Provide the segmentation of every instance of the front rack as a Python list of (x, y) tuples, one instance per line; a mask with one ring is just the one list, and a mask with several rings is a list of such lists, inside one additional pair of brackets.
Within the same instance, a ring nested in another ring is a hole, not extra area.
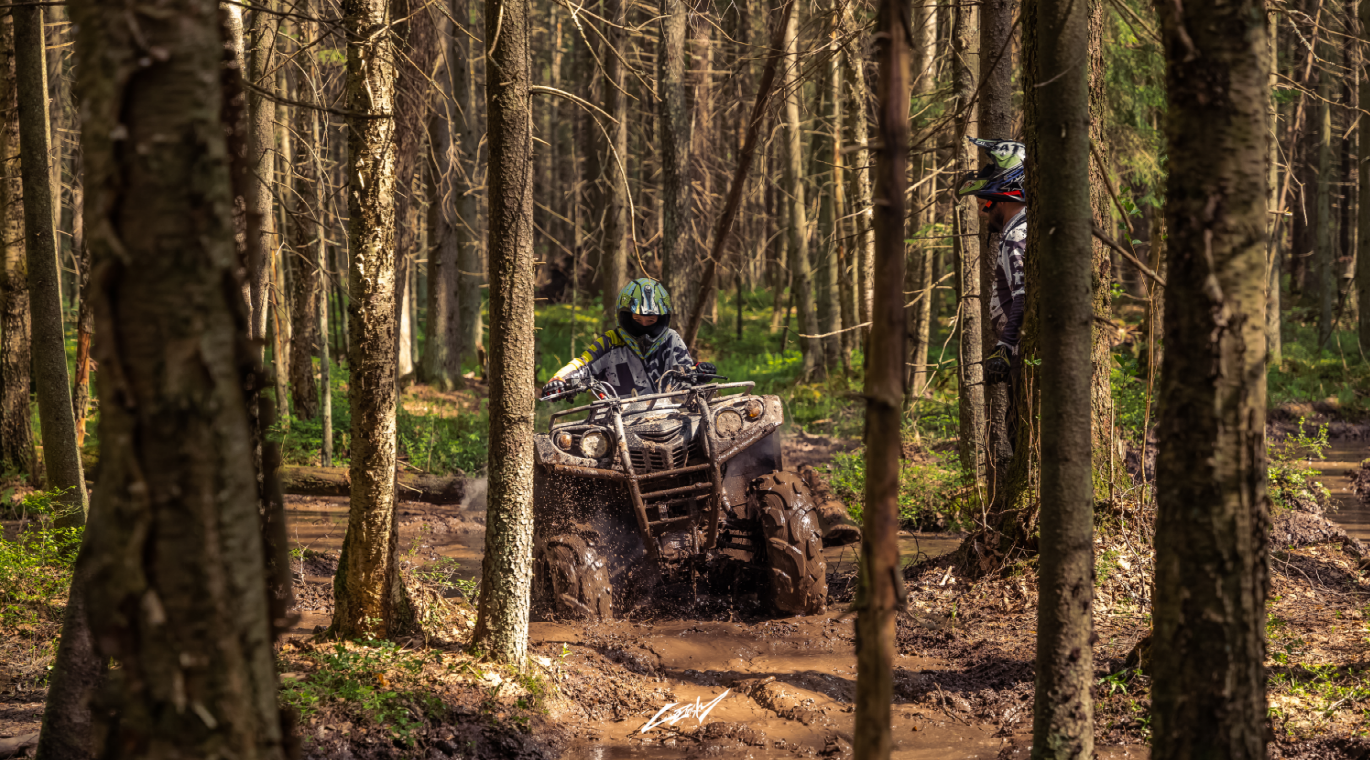
[(549, 430), (561, 418), (578, 413), (599, 409), (616, 402), (624, 405), (651, 404), (641, 409), (633, 409), (634, 413), (646, 412), (656, 408), (656, 402), (686, 396), (691, 393), (699, 394), (707, 401), (719, 391), (738, 388), (754, 389), (755, 381), (741, 381), (684, 388), (668, 392), (626, 398), (598, 400), (586, 405), (552, 413), (549, 422)]

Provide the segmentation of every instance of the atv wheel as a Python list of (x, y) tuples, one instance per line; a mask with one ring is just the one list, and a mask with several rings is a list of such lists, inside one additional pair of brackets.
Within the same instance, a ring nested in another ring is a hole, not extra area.
[(534, 553), (534, 573), (532, 585), (532, 610), (534, 615), (546, 619), (569, 618), (596, 620), (612, 620), (612, 592), (607, 565), (593, 545), (580, 535), (564, 534), (552, 537), (539, 544)]
[(799, 476), (785, 472), (776, 472), (756, 478), (749, 487), (749, 495), (754, 511), (759, 517), (766, 548), (766, 561), (774, 594), (774, 604), (780, 611), (791, 614), (814, 614), (825, 610), (827, 592), (826, 567), (818, 518), (810, 492)]

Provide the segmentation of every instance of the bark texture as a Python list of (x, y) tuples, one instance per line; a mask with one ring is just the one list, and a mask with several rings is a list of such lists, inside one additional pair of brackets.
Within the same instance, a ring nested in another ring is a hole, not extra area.
[(395, 485), (396, 469), (397, 295), (395, 241), (396, 120), (395, 115), (396, 71), (394, 34), (386, 0), (348, 0), (342, 4), (347, 41), (347, 77), (345, 87), (346, 108), (356, 115), (348, 116), (348, 238), (350, 255), (348, 312), (351, 432), (351, 501), (348, 526), (334, 583), (335, 610), (330, 633), (342, 638), (399, 636), (417, 627), (400, 577)]
[(659, 65), (659, 100), (658, 104), (662, 175), (661, 186), (661, 208), (662, 230), (661, 256), (664, 280), (678, 314), (691, 314), (696, 297), (695, 289), (699, 281), (699, 257), (690, 244), (691, 214), (690, 160), (691, 128), (685, 83), (685, 42), (688, 25), (688, 7), (685, 0), (661, 0), (660, 43), (658, 51)]
[[(1361, 123), (1358, 127), (1358, 167), (1359, 189), (1357, 212), (1358, 225), (1356, 267), (1354, 275), (1358, 307), (1358, 342), (1362, 354), (1370, 354), (1370, 133)], [(1361, 0), (1358, 9), (1362, 40), (1370, 40), (1370, 2)], [(1359, 81), (1359, 103), (1370, 106), (1370, 71), (1362, 70)], [(1278, 280), (1278, 268), (1272, 274), (1272, 280), (1277, 288)]]
[[(979, 221), (972, 201), (955, 203), (952, 214), (958, 300), (957, 323), (959, 330), (959, 452), (962, 468), (974, 473), (978, 482), (985, 468), (986, 436), (985, 394), (982, 367), (984, 323), (982, 317), (980, 276), (980, 252), (978, 242)], [(952, 149), (956, 157), (955, 178), (978, 168), (976, 148), (964, 138), (977, 130), (977, 105), (974, 98), (979, 68), (977, 17), (977, 6), (958, 3), (952, 9), (953, 24), (951, 46), (952, 84), (955, 95), (956, 125)]]
[[(291, 166), (294, 188), (294, 212), (291, 216), (292, 282), (290, 311), (292, 323), (289, 373), (295, 416), (312, 421), (319, 413), (319, 397), (313, 362), (322, 341), (327, 339), (318, 332), (320, 294), (323, 277), (318, 261), (318, 248), (322, 243), (324, 209), (320, 189), (322, 178), (320, 153), (325, 150), (318, 125), (319, 113), (314, 108), (296, 108), (293, 113), (295, 130), (300, 139), (293, 141), (295, 153)], [(296, 97), (300, 102), (323, 103), (316, 56), (311, 50), (296, 54)], [(299, 19), (296, 28), (303, 44), (310, 44), (318, 35), (317, 21)], [(299, 0), (296, 10), (303, 16), (312, 16), (315, 5), (312, 0)]]
[[(627, 283), (628, 263), (628, 249), (631, 244), (627, 178), (628, 146), (628, 99), (624, 89), (626, 77), (625, 63), (627, 32), (626, 25), (628, 0), (606, 0), (604, 5), (607, 19), (603, 57), (605, 66), (604, 109), (615, 121), (603, 124), (608, 134), (601, 161), (602, 176), (605, 198), (599, 281), (605, 315), (605, 325), (616, 326), (616, 304), (620, 289)], [(491, 246), (492, 262), (495, 249)], [(487, 100), (490, 94), (487, 82)]]
[[(481, 287), (485, 279), (486, 268), (481, 236), (480, 201), (484, 178), (478, 176), (480, 146), (485, 133), (485, 125), (481, 122), (478, 105), (478, 66), (483, 58), (473, 53), (475, 41), (460, 29), (455, 35), (463, 52), (458, 58), (455, 85), (459, 120), (456, 125), (462, 161), (456, 168), (458, 193), (456, 201), (457, 267), (458, 271), (457, 310), (457, 363), (483, 357), (482, 296)], [(473, 24), (470, 5), (474, 0), (457, 0), (458, 24)], [(454, 380), (458, 388), (464, 383), (460, 372)]]
[[(803, 182), (799, 90), (796, 82), (800, 58), (798, 46), (799, 13), (790, 14), (784, 37), (785, 62), (781, 86), (785, 94), (783, 142), (784, 159), (784, 178), (789, 204), (787, 236), (794, 299), (798, 307), (800, 333), (810, 335), (819, 333), (813, 289), (813, 278), (808, 237), (808, 220)], [(799, 342), (803, 351), (803, 378), (810, 379), (823, 375), (822, 346), (817, 339), (801, 338)]]
[(20, 128), (22, 181), (27, 272), (31, 309), (32, 366), (38, 400), (46, 489), (62, 494), (57, 498), (64, 508), (56, 521), (61, 527), (84, 525), (87, 508), (86, 488), (77, 443), (66, 358), (53, 199), (47, 71), (42, 7), (14, 8), (13, 17)]
[(1170, 172), (1167, 188), (1168, 259), (1165, 340), (1158, 435), (1165, 443), (1157, 460), (1156, 592), (1154, 606), (1153, 756), (1159, 759), (1213, 757), (1258, 759), (1266, 757), (1265, 605), (1269, 589), (1267, 546), (1270, 519), (1265, 467), (1266, 353), (1263, 311), (1265, 303), (1266, 153), (1268, 62), (1266, 56), (1264, 6), (1257, 1), (1159, 6), (1168, 68), (1167, 152)]
[(500, 26), (498, 46), (489, 51), (486, 99), (490, 153), (489, 198), (489, 239), (491, 289), (490, 404), (487, 529), (478, 617), (472, 643), (503, 662), (522, 663), (527, 651), (532, 542), (534, 360), (533, 261), (533, 144), (530, 96), (530, 0), (492, 0), (486, 12), (485, 39), (493, 41)]
[(0, 244), (4, 248), (0, 271), (0, 468), (26, 473), (33, 477), (34, 454), (30, 412), (30, 300), (24, 244), (24, 216), (21, 181), (18, 88), (14, 51), (14, 31), (12, 16), (0, 18), (0, 80), (0, 168)]
[(857, 603), (857, 692), (855, 710), (855, 757), (877, 759), (889, 758), (894, 744), (891, 732), (891, 704), (893, 700), (895, 618), (904, 600), (904, 583), (898, 569), (897, 527), (904, 367), (904, 205), (909, 124), (908, 47), (910, 29), (907, 4), (886, 0), (880, 4), (878, 47), (879, 73), (878, 100), (881, 147), (876, 151), (874, 232), (875, 238), (875, 265), (873, 318), (865, 384), (867, 402), (865, 443), (868, 454), (862, 550), (863, 571)]
[(1031, 287), (1039, 290), (1041, 385), (1040, 428), (1040, 559), (1035, 701), (1032, 758), (1093, 758), (1092, 682), (1093, 500), (1090, 427), (1092, 297), (1091, 270), (1093, 220), (1090, 199), (1090, 102), (1088, 70), (1079, 63), (1090, 47), (1088, 6), (1073, 0), (1037, 0), (1035, 26), (1028, 27), (1038, 46), (1032, 61), (1036, 103), (1031, 115), (1038, 159), (1031, 168), (1037, 175), (1030, 220), (1040, 233), (1030, 243), (1029, 256), (1039, 262)]
[(96, 300), (101, 418), (101, 472), (76, 576), (89, 578), (86, 598), (97, 655), (120, 662), (96, 706), (96, 755), (111, 758), (235, 757), (284, 758), (286, 734), (279, 711), (258, 507), (243, 376), (255, 363), (246, 347), (247, 318), (239, 296), (228, 163), (221, 113), (219, 5), (209, 0), (182, 0), (161, 5), (164, 15), (141, 15), (133, 26), (125, 8), (98, 2), (72, 3), (85, 165), (88, 242), (95, 268), (91, 297)]
[(277, 28), (280, 18), (271, 12), (276, 9), (277, 0), (265, 0), (260, 9), (252, 14), (246, 42), (249, 59), (246, 77), (247, 89), (247, 149), (248, 173), (245, 198), (246, 205), (248, 298), (250, 322), (250, 338), (266, 342), (270, 299), (271, 261), (274, 256), (275, 217), (272, 212), (272, 186), (275, 170), (275, 123), (276, 116), (275, 83)]

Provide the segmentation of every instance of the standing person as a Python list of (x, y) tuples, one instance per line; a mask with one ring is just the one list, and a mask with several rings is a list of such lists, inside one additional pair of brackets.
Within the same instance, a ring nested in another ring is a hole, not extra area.
[(973, 196), (977, 199), (979, 215), (985, 221), (990, 232), (1000, 236), (995, 267), (995, 286), (991, 294), (991, 318), (998, 341), (995, 349), (983, 362), (985, 383), (1009, 382), (1009, 441), (1013, 442), (1015, 391), (1014, 385), (1020, 364), (1019, 343), (1025, 308), (1025, 263), (1027, 228), (1027, 207), (1025, 189), (1025, 146), (1019, 142), (971, 137), (967, 139), (988, 152), (993, 160), (979, 171), (965, 176), (958, 190), (958, 196)]
[(620, 397), (657, 393), (662, 378), (667, 371), (679, 367), (690, 367), (702, 374), (716, 374), (716, 367), (709, 362), (694, 363), (682, 338), (670, 326), (672, 312), (670, 296), (663, 283), (646, 277), (630, 281), (620, 292), (616, 308), (619, 327), (610, 330), (595, 340), (586, 351), (557, 372), (543, 388), (543, 396), (554, 396), (567, 390), (567, 381), (593, 377), (613, 387)]

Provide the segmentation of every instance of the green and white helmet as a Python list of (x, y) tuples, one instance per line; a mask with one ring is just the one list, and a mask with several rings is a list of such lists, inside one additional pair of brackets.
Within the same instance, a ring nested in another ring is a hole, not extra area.
[[(630, 338), (634, 352), (643, 357), (649, 356), (665, 342), (671, 321), (672, 307), (670, 295), (662, 283), (653, 279), (644, 277), (632, 280), (625, 285), (620, 293), (617, 304), (618, 323), (623, 333)], [(633, 315), (653, 315), (658, 317), (656, 322), (649, 326), (640, 325), (633, 319)]]

